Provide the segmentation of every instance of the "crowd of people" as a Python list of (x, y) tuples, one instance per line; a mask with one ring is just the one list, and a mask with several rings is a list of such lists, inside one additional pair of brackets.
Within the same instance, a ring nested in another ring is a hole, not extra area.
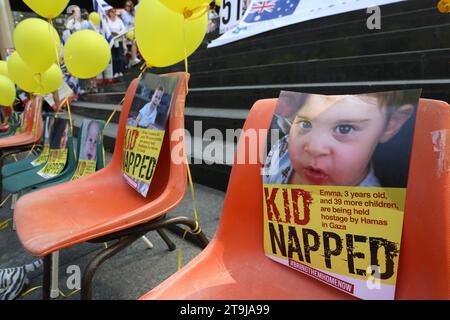
[[(123, 7), (119, 9), (110, 7), (106, 11), (106, 21), (101, 22), (106, 23), (114, 40), (111, 49), (112, 64), (111, 64), (112, 72), (109, 72), (113, 79), (118, 79), (123, 77), (125, 70), (134, 67), (140, 63), (138, 49), (134, 37), (135, 17), (138, 4), (131, 0), (126, 0)], [(92, 30), (97, 32), (101, 32), (100, 28), (92, 23), (89, 18), (89, 12), (85, 9), (81, 9), (76, 5), (71, 5), (65, 10), (68, 16), (65, 23), (62, 39), (64, 44), (73, 32), (81, 30)], [(96, 78), (82, 80), (78, 82), (79, 88), (75, 91), (79, 94), (98, 92)], [(217, 11), (212, 7), (208, 14), (209, 22), (208, 21), (207, 34), (217, 30), (219, 23), (219, 17)]]
[[(133, 1), (129, 0), (124, 3), (123, 9), (109, 8), (106, 12), (107, 16), (106, 21), (113, 37), (114, 41), (111, 49), (113, 77), (116, 79), (124, 76), (125, 69), (130, 68), (142, 62), (138, 57), (138, 52), (135, 40), (128, 35), (134, 28), (136, 8)], [(68, 17), (65, 24), (65, 29), (63, 33), (63, 42), (67, 41), (71, 34), (80, 30), (92, 30), (100, 33), (99, 27), (94, 25), (89, 19), (89, 15), (88, 11), (75, 5), (70, 5), (66, 11)], [(79, 93), (91, 92), (97, 92), (96, 82), (96, 78), (91, 79), (80, 81), (80, 86)]]

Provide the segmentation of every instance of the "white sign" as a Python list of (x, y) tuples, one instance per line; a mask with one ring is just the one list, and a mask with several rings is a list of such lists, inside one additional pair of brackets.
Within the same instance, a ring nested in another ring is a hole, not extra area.
[(245, 0), (222, 0), (220, 12), (220, 35), (236, 27), (240, 20), (243, 15), (243, 8)]
[[(398, 2), (407, 0), (319, 0), (252, 0), (247, 9), (243, 17), (235, 28), (228, 31), (220, 37), (213, 41), (208, 47), (216, 47), (271, 30), (297, 23), (309, 20), (332, 15)], [(226, 2), (231, 0), (223, 0), (222, 11)]]

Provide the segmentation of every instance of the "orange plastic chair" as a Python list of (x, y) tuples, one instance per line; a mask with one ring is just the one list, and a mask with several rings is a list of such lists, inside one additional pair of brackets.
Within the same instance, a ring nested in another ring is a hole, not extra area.
[(43, 132), (43, 121), (40, 112), (41, 106), (40, 97), (35, 96), (31, 103), (31, 108), (27, 115), (26, 121), (26, 131), (22, 133), (17, 133), (11, 136), (8, 136), (0, 139), (0, 198), (2, 191), (2, 169), (5, 158), (13, 154), (34, 148), (41, 139)]
[(187, 75), (183, 73), (177, 73), (179, 80), (174, 95), (176, 102), (171, 110), (160, 156), (147, 198), (143, 198), (125, 182), (121, 172), (126, 121), (139, 82), (138, 78), (132, 81), (126, 93), (125, 100), (122, 108), (114, 153), (111, 161), (104, 169), (85, 177), (24, 196), (17, 202), (14, 216), (17, 233), (25, 249), (34, 256), (44, 257), (44, 299), (48, 299), (51, 269), (51, 253), (86, 241), (95, 242), (117, 241), (99, 253), (88, 265), (83, 275), (81, 295), (82, 299), (90, 299), (92, 278), (100, 264), (131, 244), (151, 230), (156, 230), (172, 251), (176, 247), (163, 231), (164, 227), (176, 224), (184, 224), (196, 233), (202, 247), (206, 247), (208, 240), (193, 220), (185, 217), (167, 217), (166, 213), (177, 206), (183, 198), (187, 188), (186, 163), (176, 164), (171, 160), (171, 150), (182, 143), (182, 151), (184, 155), (184, 136), (178, 141), (171, 141), (170, 136), (174, 130), (184, 130), (184, 112)]
[(31, 108), (25, 121), (27, 122), (26, 131), (23, 133), (19, 133), (12, 136), (5, 137), (0, 139), (0, 152), (3, 152), (20, 147), (31, 146), (40, 140), (42, 135), (43, 125), (42, 117), (40, 115), (40, 104), (38, 99), (43, 99), (39, 97), (35, 97), (31, 103)]
[[(261, 164), (235, 164), (233, 167), (220, 223), (216, 235), (207, 248), (182, 269), (145, 295), (141, 299), (318, 299), (356, 299), (351, 296), (271, 260), (264, 255), (263, 246), (263, 214)], [(401, 248), (399, 271), (396, 293), (396, 299), (450, 299), (450, 202), (448, 194), (450, 177), (449, 140), (450, 142), (450, 107), (445, 101), (421, 100), (418, 112), (414, 140)], [(256, 101), (247, 119), (241, 137), (245, 136), (245, 131), (251, 129), (267, 129), (271, 122), (277, 99)], [(444, 142), (442, 150), (433, 150), (432, 135), (440, 131)], [(250, 152), (242, 137), (238, 146), (237, 154)]]

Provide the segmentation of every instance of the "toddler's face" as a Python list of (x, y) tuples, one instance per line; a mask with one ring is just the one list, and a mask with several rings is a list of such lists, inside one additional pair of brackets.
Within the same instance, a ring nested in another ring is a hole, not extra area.
[(387, 122), (386, 108), (378, 107), (376, 98), (368, 97), (362, 99), (356, 96), (322, 96), (312, 95), (298, 112), (290, 130), (288, 150), (290, 159), (294, 170), (295, 183), (300, 184), (356, 186), (366, 177), (372, 155), (386, 128)]
[(99, 128), (97, 124), (92, 124), (89, 129), (88, 132), (85, 144), (85, 156), (86, 160), (96, 160), (96, 153), (98, 136), (99, 132)]
[(161, 90), (156, 90), (153, 95), (151, 101), (152, 107), (154, 108), (158, 106), (162, 99), (163, 95), (163, 91)]

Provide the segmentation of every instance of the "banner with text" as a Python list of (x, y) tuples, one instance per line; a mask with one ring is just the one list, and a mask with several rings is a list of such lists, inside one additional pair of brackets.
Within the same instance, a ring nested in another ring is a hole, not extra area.
[(264, 235), (264, 251), (269, 258), (310, 276), (339, 290), (363, 299), (393, 299), (395, 295), (409, 164), (415, 120), (415, 114), (421, 90), (405, 90), (355, 95), (329, 96), (282, 91), (280, 95), (268, 137), (279, 135), (280, 139), (268, 143), (263, 169)]
[(349, 0), (345, 1), (335, 0), (251, 0), (244, 15), (237, 25), (225, 33), (220, 37), (211, 42), (208, 47), (215, 47), (223, 45), (259, 34), (268, 31), (290, 25), (314, 19), (367, 8), (403, 1), (406, 0)]
[(127, 121), (124, 148), (122, 169), (124, 177), (128, 183), (144, 197), (147, 195), (158, 159), (164, 136), (167, 122), (173, 102), (173, 94), (177, 84), (178, 76), (161, 76), (149, 73), (145, 73), (141, 79), (129, 113), (129, 117)]

